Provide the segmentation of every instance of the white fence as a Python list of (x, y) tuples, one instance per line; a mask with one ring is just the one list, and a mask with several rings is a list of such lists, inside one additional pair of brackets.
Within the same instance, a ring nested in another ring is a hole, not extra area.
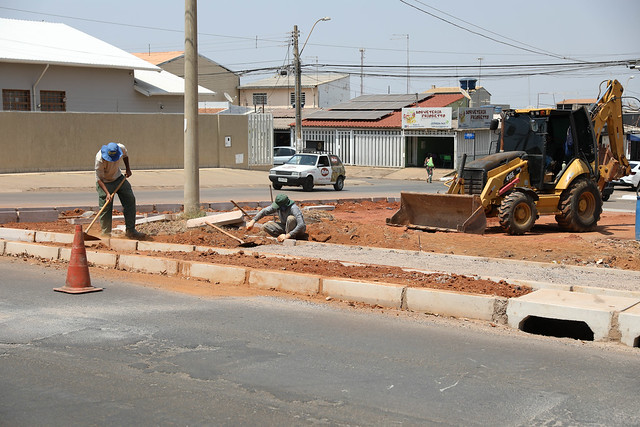
[(337, 154), (345, 164), (350, 165), (381, 167), (392, 167), (399, 168), (404, 167), (404, 138), (401, 130), (347, 130), (303, 128), (302, 137), (304, 141), (324, 141), (325, 150)]

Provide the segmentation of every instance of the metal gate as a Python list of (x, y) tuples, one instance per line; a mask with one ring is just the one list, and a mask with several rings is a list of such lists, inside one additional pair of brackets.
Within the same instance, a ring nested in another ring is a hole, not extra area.
[(274, 136), (273, 123), (273, 116), (269, 113), (255, 113), (248, 115), (248, 163), (249, 167), (254, 166), (270, 166), (273, 162), (273, 140)]

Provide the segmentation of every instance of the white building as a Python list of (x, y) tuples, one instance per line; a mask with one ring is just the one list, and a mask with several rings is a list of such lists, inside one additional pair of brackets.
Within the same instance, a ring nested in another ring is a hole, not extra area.
[[(36, 21), (29, 21), (0, 18), (0, 88), (2, 92), (2, 111), (58, 111), (81, 112), (183, 112), (184, 81), (180, 78), (163, 71), (158, 67), (134, 56), (118, 48), (64, 24)], [(203, 101), (212, 96), (213, 92), (204, 88), (198, 88)]]

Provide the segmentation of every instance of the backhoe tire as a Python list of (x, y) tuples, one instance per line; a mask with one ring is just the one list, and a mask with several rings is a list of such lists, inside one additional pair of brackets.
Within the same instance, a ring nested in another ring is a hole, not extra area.
[(579, 232), (592, 231), (596, 227), (601, 215), (603, 202), (602, 201), (601, 194), (595, 182), (588, 179), (577, 179), (569, 188), (565, 189), (561, 195), (558, 208), (562, 212), (554, 217), (558, 224), (562, 229), (575, 232)]
[(514, 191), (507, 195), (503, 200), (499, 208), (498, 216), (500, 224), (505, 231), (512, 235), (520, 235), (530, 231), (538, 217), (537, 209), (534, 200), (528, 195), (519, 191)]
[(309, 175), (310, 176), (307, 176), (302, 185), (303, 191), (307, 191), (308, 192), (313, 190), (314, 185), (313, 176)]

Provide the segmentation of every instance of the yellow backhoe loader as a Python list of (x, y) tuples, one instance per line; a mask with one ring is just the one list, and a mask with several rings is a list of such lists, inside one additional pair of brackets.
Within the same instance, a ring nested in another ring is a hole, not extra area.
[[(577, 232), (593, 230), (600, 218), (603, 203), (601, 192), (606, 183), (629, 174), (630, 166), (624, 154), (621, 98), (623, 89), (618, 80), (608, 80), (604, 92), (590, 111), (583, 107), (575, 111), (548, 109), (506, 110), (501, 116), (499, 151), (466, 164), (466, 156), (462, 158), (457, 172), (447, 184), (449, 188), (446, 194), (401, 192), (401, 208), (386, 222), (390, 225), (399, 225), (417, 229), (451, 231), (482, 234), (485, 230), (487, 217), (498, 217), (500, 225), (508, 234), (523, 234), (530, 231), (539, 215), (553, 215), (561, 228)], [(606, 124), (609, 138), (608, 146), (600, 140)], [(499, 129), (496, 122), (491, 129)]]

